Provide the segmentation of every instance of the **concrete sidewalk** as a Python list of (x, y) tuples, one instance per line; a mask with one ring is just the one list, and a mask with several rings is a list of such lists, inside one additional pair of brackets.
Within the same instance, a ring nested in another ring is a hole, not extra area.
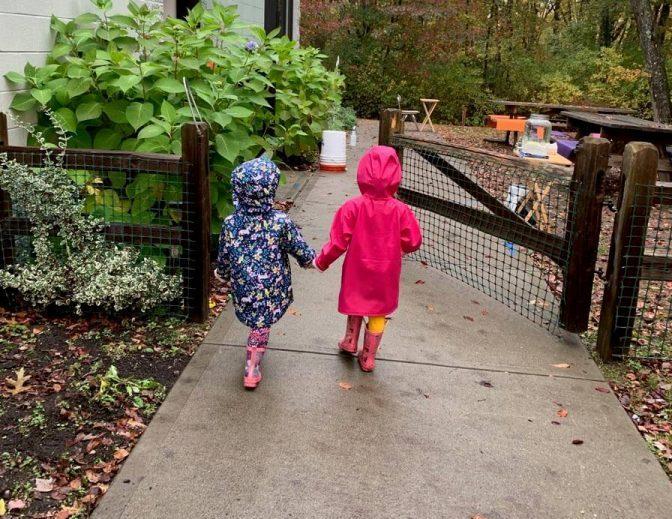
[[(215, 325), (148, 428), (94, 514), (94, 518), (398, 518), (470, 518), (478, 513), (487, 518), (603, 518), (670, 517), (672, 490), (669, 481), (612, 394), (595, 390), (608, 386), (582, 346), (571, 338), (559, 339), (482, 294), (435, 271), (410, 262), (404, 265), (401, 305), (386, 333), (375, 373), (360, 373), (355, 359), (339, 356), (335, 349), (346, 322), (335, 310), (340, 277), (340, 262), (324, 274), (294, 268), (295, 305), (272, 331), (262, 384), (254, 393), (242, 389), (242, 370), (247, 330), (227, 311)], [(354, 177), (355, 155), (347, 175), (318, 175), (301, 195), (291, 217), (303, 227), (304, 236), (317, 248), (326, 237), (333, 212), (346, 198), (357, 193)], [(364, 123), (359, 153), (375, 141), (375, 128)], [(566, 418), (557, 417), (560, 406), (569, 412)], [(570, 369), (554, 368), (557, 363), (570, 363)]]

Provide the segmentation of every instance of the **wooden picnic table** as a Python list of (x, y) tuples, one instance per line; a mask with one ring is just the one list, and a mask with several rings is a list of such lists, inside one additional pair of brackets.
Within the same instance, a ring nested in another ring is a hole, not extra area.
[(658, 123), (627, 115), (590, 113), (571, 111), (566, 111), (561, 114), (566, 117), (571, 128), (578, 132), (577, 139), (594, 133), (598, 133), (612, 142), (611, 153), (622, 154), (626, 144), (633, 141), (640, 141), (649, 142), (657, 146), (661, 157), (666, 156), (665, 146), (672, 144), (672, 125)]
[(622, 114), (627, 115), (636, 113), (631, 109), (612, 107), (574, 105), (517, 101), (513, 101), (497, 99), (491, 99), (492, 103), (503, 105), (507, 113), (512, 117), (522, 112), (527, 113), (533, 110), (553, 116), (561, 115), (565, 111), (583, 112), (612, 114)]

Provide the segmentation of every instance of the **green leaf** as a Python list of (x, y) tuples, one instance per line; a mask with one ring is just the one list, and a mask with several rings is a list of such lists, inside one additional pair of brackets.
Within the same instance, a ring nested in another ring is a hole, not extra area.
[(68, 144), (70, 148), (81, 148), (83, 149), (92, 147), (92, 140), (87, 130), (80, 128), (69, 140)]
[(66, 56), (71, 52), (72, 48), (70, 44), (66, 43), (57, 43), (52, 50), (51, 55), (52, 59), (57, 59)]
[(126, 110), (129, 104), (129, 102), (125, 100), (116, 100), (108, 103), (103, 106), (103, 111), (112, 122), (118, 124), (127, 124), (128, 122), (126, 115)]
[(164, 191), (163, 196), (163, 200), (167, 202), (178, 202), (182, 201), (182, 188), (180, 184), (174, 183), (168, 183)]
[(218, 154), (230, 162), (233, 163), (238, 155), (239, 149), (237, 145), (237, 141), (228, 134), (217, 134), (215, 139), (216, 147)]
[(70, 99), (74, 99), (74, 98), (87, 92), (90, 88), (92, 84), (91, 79), (87, 78), (85, 79), (73, 79), (69, 80), (66, 89)]
[(9, 81), (15, 84), (23, 84), (27, 81), (26, 80), (24, 76), (16, 72), (11, 71), (4, 75), (5, 78)]
[(167, 78), (169, 77), (158, 80), (153, 86), (165, 92), (170, 93), (183, 93), (184, 89), (183, 84), (179, 81), (173, 78)]
[(234, 118), (238, 118), (243, 119), (248, 117), (252, 115), (253, 111), (247, 108), (240, 106), (233, 106), (235, 107), (230, 107), (225, 110), (226, 114)]
[(28, 92), (23, 92), (15, 95), (10, 106), (11, 109), (18, 111), (28, 111), (36, 108), (37, 102), (33, 96)]
[(119, 131), (109, 128), (101, 128), (96, 134), (94, 141), (94, 148), (99, 149), (103, 149), (114, 150), (119, 148), (123, 135)]
[(76, 116), (74, 112), (68, 108), (63, 107), (55, 111), (54, 115), (59, 121), (65, 131), (74, 133), (76, 131), (78, 122)]
[(224, 218), (229, 215), (233, 212), (235, 208), (227, 198), (222, 197), (218, 201), (216, 205), (217, 213), (220, 218)]
[(270, 108), (270, 104), (269, 104), (264, 96), (260, 94), (253, 94), (246, 97), (246, 100), (251, 102), (257, 105)]
[(53, 95), (52, 91), (48, 89), (31, 89), (31, 95), (44, 107), (51, 99)]
[(88, 25), (100, 21), (100, 19), (97, 14), (91, 13), (85, 13), (80, 15), (73, 20), (78, 25)]
[(121, 171), (113, 171), (108, 173), (108, 177), (112, 185), (116, 189), (121, 189), (125, 186), (127, 178), (125, 172)]
[(125, 139), (122, 143), (120, 149), (124, 151), (135, 151), (136, 149), (137, 143), (137, 139), (133, 138), (128, 138), (130, 139)]
[(129, 90), (136, 85), (140, 83), (141, 79), (138, 75), (126, 75), (125, 76), (121, 76), (111, 83), (112, 86), (118, 87), (121, 91), (125, 93)]
[(91, 181), (93, 173), (88, 171), (82, 170), (68, 170), (67, 173), (70, 178), (79, 186), (83, 186)]
[(152, 208), (155, 204), (157, 200), (153, 193), (150, 191), (144, 191), (141, 193), (137, 194), (133, 201), (131, 212), (132, 215), (137, 215), (143, 213)]
[(212, 120), (218, 124), (223, 128), (227, 128), (232, 121), (232, 116), (228, 115), (221, 112), (216, 112), (211, 115)]
[(166, 121), (172, 125), (177, 119), (177, 111), (168, 101), (164, 100), (161, 106), (161, 115)]
[(82, 66), (74, 64), (70, 64), (67, 69), (67, 77), (74, 79), (78, 79), (89, 78), (91, 75), (91, 71), (88, 69)]
[(138, 134), (138, 139), (147, 139), (155, 137), (164, 133), (164, 129), (159, 126), (155, 124), (145, 126)]
[(127, 108), (125, 113), (128, 122), (136, 131), (150, 121), (153, 116), (153, 105), (150, 103), (145, 103), (133, 102)]
[(98, 102), (87, 102), (79, 105), (76, 110), (76, 114), (77, 120), (81, 122), (89, 120), (96, 119), (101, 116), (102, 110), (102, 105)]

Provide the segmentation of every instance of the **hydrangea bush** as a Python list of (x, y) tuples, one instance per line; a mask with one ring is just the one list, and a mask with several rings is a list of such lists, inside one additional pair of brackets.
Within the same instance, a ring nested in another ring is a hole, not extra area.
[[(106, 241), (102, 232), (103, 221), (84, 213), (84, 200), (76, 183), (72, 180), (63, 166), (63, 150), (54, 157), (41, 133), (33, 131), (32, 135), (46, 153), (44, 163), (39, 171), (10, 159), (4, 154), (0, 154), (0, 188), (9, 193), (13, 203), (30, 222), (34, 255), (29, 261), (11, 265), (0, 271), (0, 286), (18, 290), (29, 303), (38, 306), (73, 306), (78, 314), (85, 308), (97, 308), (117, 311), (134, 308), (146, 311), (162, 303), (176, 299), (181, 294), (182, 276), (169, 274), (152, 258), (141, 258), (137, 248), (120, 246)], [(55, 131), (61, 148), (65, 149), (67, 142), (63, 131), (54, 119)]]
[[(4, 77), (26, 90), (15, 95), (11, 107), (19, 113), (47, 107), (56, 114), (71, 137), (70, 147), (107, 149), (180, 154), (180, 128), (183, 123), (202, 118), (210, 126), (212, 183), (211, 192), (215, 230), (231, 209), (229, 174), (236, 165), (265, 151), (271, 154), (278, 152), (286, 157), (313, 153), (333, 107), (340, 104), (343, 79), (340, 74), (326, 69), (319, 51), (310, 47), (300, 47), (285, 37), (277, 37), (277, 31), (267, 34), (260, 27), (246, 27), (240, 24), (234, 7), (225, 7), (217, 3), (208, 11), (198, 4), (184, 20), (162, 17), (160, 12), (134, 2), (128, 4), (128, 14), (110, 15), (111, 0), (91, 0), (99, 11), (80, 15), (72, 21), (52, 17), (51, 25), (57, 39), (45, 65), (39, 68), (28, 63), (22, 73), (10, 72)], [(40, 116), (37, 127), (50, 143), (56, 139), (48, 120)], [(122, 193), (124, 185), (114, 187)]]

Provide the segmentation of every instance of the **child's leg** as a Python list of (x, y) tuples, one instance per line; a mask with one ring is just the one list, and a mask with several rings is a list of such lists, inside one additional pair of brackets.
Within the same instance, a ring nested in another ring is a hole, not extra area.
[(371, 316), (368, 320), (367, 327), (365, 332), (363, 349), (358, 358), (361, 369), (368, 372), (375, 368), (375, 357), (380, 345), (386, 322), (385, 316)]
[(386, 316), (372, 316), (368, 318), (367, 326), (367, 330), (372, 333), (382, 333), (384, 330), (386, 322)]
[(345, 337), (339, 343), (339, 349), (345, 352), (353, 354), (357, 353), (359, 337), (363, 318), (360, 316), (348, 316)]
[(261, 371), (261, 362), (267, 347), (270, 331), (269, 327), (264, 328), (252, 329), (248, 335), (248, 339), (246, 355), (246, 362), (244, 376), (244, 386), (250, 388), (254, 388), (258, 385), (262, 378)]

